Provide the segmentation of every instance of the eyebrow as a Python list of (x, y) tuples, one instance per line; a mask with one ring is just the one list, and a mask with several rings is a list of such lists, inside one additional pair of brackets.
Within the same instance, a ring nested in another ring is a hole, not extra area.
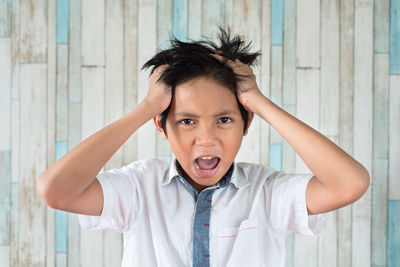
[[(179, 112), (174, 116), (179, 117), (187, 117), (198, 118), (199, 116), (195, 114), (189, 112), (185, 112), (183, 111), (184, 112)], [(214, 115), (214, 117), (218, 117), (230, 115), (236, 115), (237, 113), (237, 112), (230, 110), (227, 110), (220, 112)]]

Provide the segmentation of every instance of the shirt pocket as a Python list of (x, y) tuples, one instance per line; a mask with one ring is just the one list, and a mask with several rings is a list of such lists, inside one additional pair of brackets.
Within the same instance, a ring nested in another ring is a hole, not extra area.
[(257, 220), (243, 220), (238, 227), (223, 227), (219, 228), (217, 237), (218, 243), (218, 257), (219, 266), (256, 266), (251, 264), (259, 258), (259, 244), (260, 226)]

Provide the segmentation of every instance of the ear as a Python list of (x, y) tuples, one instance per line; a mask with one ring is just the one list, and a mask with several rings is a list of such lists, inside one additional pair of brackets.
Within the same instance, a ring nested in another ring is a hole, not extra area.
[(243, 135), (244, 136), (246, 136), (248, 132), (249, 128), (254, 117), (254, 113), (253, 112), (249, 112), (249, 115), (247, 127)]
[(163, 139), (167, 140), (168, 138), (165, 133), (162, 127), (161, 119), (160, 115), (156, 115), (158, 116), (153, 117), (153, 120), (156, 127), (158, 131)]

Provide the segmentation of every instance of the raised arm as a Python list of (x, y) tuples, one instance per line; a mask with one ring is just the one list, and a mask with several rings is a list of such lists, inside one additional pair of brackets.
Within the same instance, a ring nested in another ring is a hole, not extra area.
[(101, 169), (111, 157), (134, 132), (146, 122), (166, 109), (171, 101), (171, 90), (165, 87), (163, 83), (156, 82), (165, 66), (159, 66), (150, 77), (149, 91), (143, 102), (138, 105), (135, 109), (116, 121), (84, 140), (47, 169), (40, 175), (37, 185), (37, 190), (40, 195), (48, 205), (54, 208), (82, 214), (95, 215), (100, 215), (103, 207), (103, 195), (101, 186), (96, 177)]
[(228, 63), (236, 73), (243, 75), (248, 75), (248, 78), (239, 83), (237, 95), (239, 100), (246, 109), (258, 115), (271, 125), (294, 149), (313, 173), (314, 175), (308, 184), (306, 192), (306, 201), (309, 214), (315, 214), (327, 212), (348, 205), (360, 198), (367, 191), (370, 181), (369, 172), (357, 161), (323, 135), (288, 113), (276, 105), (261, 93), (256, 83), (255, 77), (251, 68), (237, 60), (233, 62), (218, 55), (214, 55), (219, 59)]

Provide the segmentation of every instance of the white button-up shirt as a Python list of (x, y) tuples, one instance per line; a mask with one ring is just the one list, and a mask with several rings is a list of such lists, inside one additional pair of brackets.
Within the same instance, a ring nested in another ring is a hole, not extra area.
[[(285, 262), (285, 236), (291, 232), (309, 235), (320, 233), (326, 226), (328, 214), (308, 215), (305, 200), (306, 187), (313, 174), (302, 174), (294, 175), (280, 172), (266, 166), (246, 163), (234, 163), (234, 168), (229, 184), (220, 188), (216, 184), (212, 199), (209, 228), (209, 254), (210, 266), (260, 266), (283, 267)], [(104, 198), (104, 204), (101, 216), (79, 215), (80, 224), (85, 229), (114, 229), (122, 232), (124, 236), (124, 249), (122, 267), (141, 266), (192, 266), (193, 238), (193, 226), (196, 204), (195, 194), (182, 179), (176, 168), (175, 160), (170, 164), (154, 159), (134, 162), (122, 168), (99, 173), (97, 177), (102, 187)]]

